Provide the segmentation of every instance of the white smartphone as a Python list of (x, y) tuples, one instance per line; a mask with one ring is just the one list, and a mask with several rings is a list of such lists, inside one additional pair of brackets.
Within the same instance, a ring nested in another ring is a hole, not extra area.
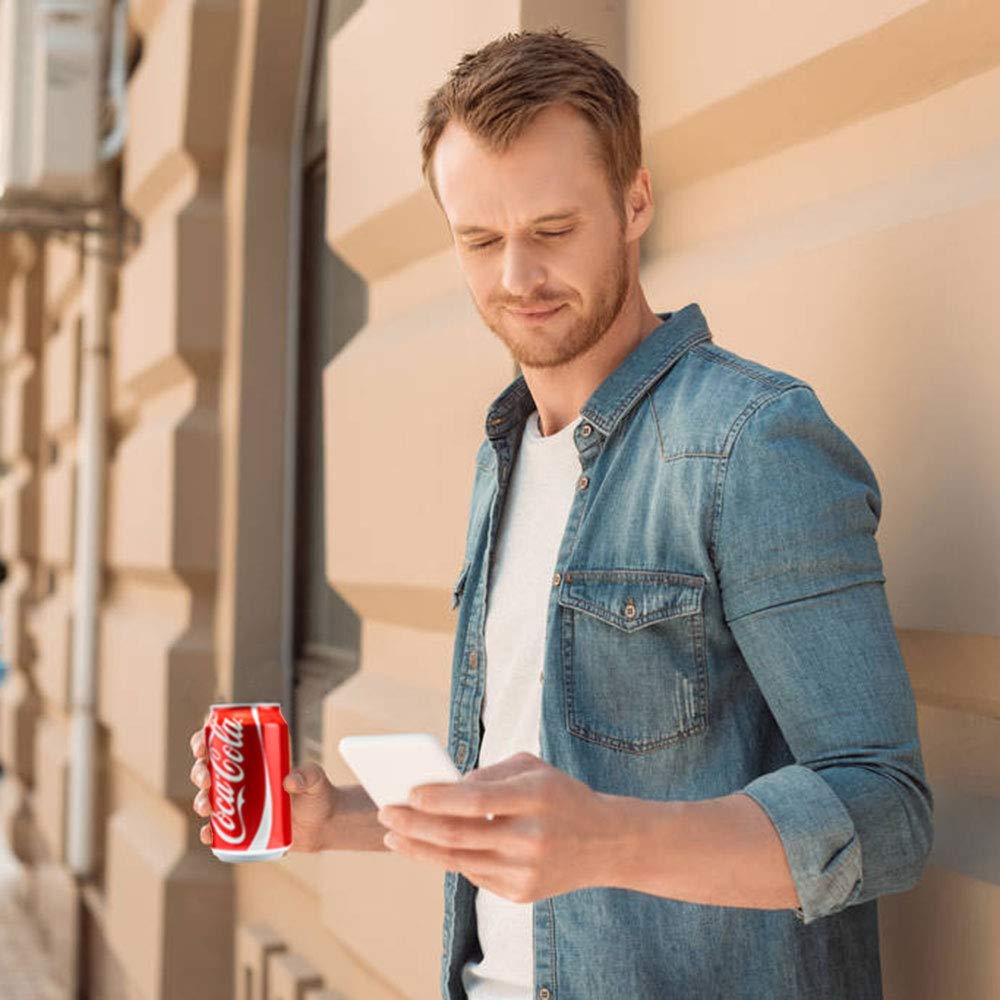
[[(426, 783), (451, 782), (461, 781), (462, 776), (439, 740), (430, 733), (395, 733), (391, 734), (355, 735), (342, 737), (338, 744), (339, 751), (371, 798), (379, 807), (395, 804), (406, 805), (409, 792), (415, 786)], [(487, 814), (487, 819), (492, 819), (494, 814)]]

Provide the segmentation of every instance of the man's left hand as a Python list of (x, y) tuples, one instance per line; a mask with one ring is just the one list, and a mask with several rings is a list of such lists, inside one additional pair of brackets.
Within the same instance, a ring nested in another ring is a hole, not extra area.
[(623, 848), (623, 832), (615, 820), (611, 796), (602, 794), (530, 753), (521, 752), (495, 764), (468, 772), (459, 782), (422, 784), (411, 790), (408, 804), (380, 808), (377, 819), (393, 832), (385, 838), (388, 847), (399, 853), (462, 873), (471, 883), (517, 903), (528, 903), (583, 887), (602, 885), (611, 865)]

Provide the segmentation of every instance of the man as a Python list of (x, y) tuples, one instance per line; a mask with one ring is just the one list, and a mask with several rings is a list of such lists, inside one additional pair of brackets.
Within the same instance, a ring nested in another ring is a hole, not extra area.
[[(809, 384), (716, 346), (698, 304), (657, 314), (638, 285), (639, 239), (653, 218), (650, 175), (640, 164), (638, 98), (613, 66), (561, 31), (508, 35), (465, 57), (429, 103), (422, 125), (425, 174), (453, 233), (460, 266), (482, 320), (519, 362), (522, 372), (489, 407), (478, 452), (463, 563), (452, 599), (458, 611), (449, 712), (449, 752), (465, 777), (458, 784), (422, 786), (405, 806), (379, 810), (389, 848), (444, 869), (443, 997), (603, 1000), (610, 997), (864, 1000), (881, 997), (876, 896), (910, 889), (920, 877), (932, 840), (932, 797), (924, 779), (914, 701), (887, 606), (875, 532), (882, 502), (875, 476), (861, 453), (827, 415)], [(311, 796), (296, 796), (296, 835), (315, 848), (360, 846), (371, 809), (310, 766), (299, 769)], [(338, 819), (355, 834), (333, 835)]]

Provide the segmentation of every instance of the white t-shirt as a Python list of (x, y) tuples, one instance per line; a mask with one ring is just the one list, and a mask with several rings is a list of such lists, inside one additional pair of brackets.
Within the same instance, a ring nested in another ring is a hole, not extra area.
[[(494, 565), (489, 582), (485, 630), (486, 686), (482, 708), (484, 732), (477, 767), (489, 766), (524, 750), (539, 756), (539, 734), (546, 621), (555, 564), (581, 467), (573, 435), (580, 418), (548, 437), (541, 436), (536, 410), (527, 417), (501, 520)], [(467, 961), (461, 975), (469, 1000), (530, 1000), (534, 997), (532, 904), (515, 903), (484, 888), (477, 888), (475, 903), (482, 962)]]

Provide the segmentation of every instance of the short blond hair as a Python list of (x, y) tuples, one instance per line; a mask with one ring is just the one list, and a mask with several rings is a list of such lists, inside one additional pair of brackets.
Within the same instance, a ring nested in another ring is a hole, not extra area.
[(638, 96), (620, 73), (585, 41), (573, 37), (558, 27), (537, 31), (524, 31), (506, 34), (463, 56), (442, 85), (427, 101), (420, 123), (423, 174), (439, 206), (441, 202), (432, 169), (433, 152), (448, 121), (455, 121), (496, 153), (502, 153), (520, 136), (542, 108), (565, 103), (580, 112), (590, 124), (595, 140), (593, 151), (596, 162), (603, 168), (620, 224), (625, 225), (624, 197), (641, 164), (641, 134)]

